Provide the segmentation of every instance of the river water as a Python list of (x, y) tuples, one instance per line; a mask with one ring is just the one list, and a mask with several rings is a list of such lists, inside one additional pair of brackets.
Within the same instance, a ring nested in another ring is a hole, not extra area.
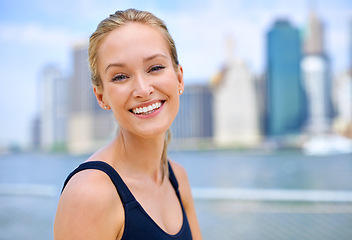
[[(296, 151), (270, 153), (260, 152), (214, 151), (169, 152), (169, 157), (183, 165), (188, 173), (195, 200), (197, 212), (204, 239), (312, 239), (352, 239), (352, 155), (306, 156)], [(65, 154), (17, 154), (0, 156), (0, 240), (16, 240), (33, 239), (37, 240), (52, 239), (52, 227), (58, 199), (63, 182), (68, 174), (78, 165), (85, 160), (88, 156), (73, 156)]]

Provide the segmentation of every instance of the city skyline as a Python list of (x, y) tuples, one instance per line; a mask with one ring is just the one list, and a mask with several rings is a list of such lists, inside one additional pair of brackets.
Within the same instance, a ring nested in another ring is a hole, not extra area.
[[(298, 1), (294, 4), (287, 1), (267, 1), (263, 3), (259, 1), (179, 1), (175, 3), (163, 3), (159, 1), (152, 1), (145, 3), (141, 1), (107, 2), (100, 4), (96, 1), (73, 1), (72, 4), (64, 1), (49, 4), (41, 1), (33, 1), (33, 3), (0, 3), (1, 8), (4, 14), (0, 17), (0, 41), (3, 53), (1, 62), (3, 87), (0, 91), (0, 110), (2, 117), (0, 123), (1, 129), (0, 146), (12, 143), (26, 144), (29, 140), (30, 129), (29, 125), (38, 112), (37, 92), (40, 70), (51, 62), (57, 63), (64, 71), (67, 76), (72, 73), (70, 66), (72, 59), (70, 51), (73, 43), (82, 39), (87, 40), (89, 34), (93, 32), (98, 22), (117, 9), (123, 9), (131, 7), (148, 10), (154, 13), (166, 22), (176, 42), (181, 61), (185, 70), (185, 80), (194, 83), (198, 78), (207, 81), (219, 70), (225, 60), (224, 38), (229, 34), (235, 38), (235, 53), (249, 64), (251, 71), (258, 75), (263, 74), (265, 70), (265, 34), (277, 18), (287, 18), (302, 31), (308, 18), (309, 8), (307, 1)], [(326, 45), (327, 53), (331, 58), (333, 65), (333, 73), (337, 74), (349, 67), (352, 52), (348, 35), (352, 35), (349, 29), (352, 13), (352, 3), (343, 0), (332, 3), (325, 1), (318, 1), (316, 11), (326, 26)]]

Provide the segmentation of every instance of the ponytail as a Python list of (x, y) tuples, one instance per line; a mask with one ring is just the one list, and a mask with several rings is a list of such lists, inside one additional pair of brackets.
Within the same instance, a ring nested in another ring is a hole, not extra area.
[(161, 163), (162, 175), (162, 179), (163, 181), (165, 176), (168, 177), (169, 175), (168, 161), (167, 152), (167, 148), (171, 140), (171, 134), (170, 129), (168, 129), (165, 134), (164, 145), (161, 157)]

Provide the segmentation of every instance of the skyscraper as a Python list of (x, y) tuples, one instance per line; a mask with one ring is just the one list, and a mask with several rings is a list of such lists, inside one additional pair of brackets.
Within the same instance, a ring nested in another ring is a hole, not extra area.
[[(347, 71), (335, 78), (333, 89), (334, 104), (336, 111), (336, 117), (334, 123), (334, 130), (347, 135), (348, 130), (349, 132), (350, 130), (352, 135), (352, 77), (352, 71)], [(351, 128), (351, 130), (347, 129)]]
[(302, 86), (300, 69), (301, 53), (301, 42), (299, 32), (288, 20), (277, 20), (267, 34), (267, 65), (266, 88), (266, 94), (265, 126), (266, 134), (271, 137), (276, 137), (300, 133), (306, 117), (306, 103), (304, 90)]
[(257, 145), (261, 138), (259, 119), (259, 110), (257, 92), (254, 77), (244, 62), (236, 58), (233, 47), (233, 41), (229, 38), (226, 45), (227, 47), (226, 51), (227, 55), (224, 69), (218, 77), (213, 79), (214, 105), (214, 141), (217, 146), (222, 147), (232, 147), (236, 146), (247, 147), (251, 147)]
[(77, 43), (73, 49), (73, 73), (68, 86), (69, 94), (68, 135), (68, 148), (70, 152), (79, 154), (84, 153), (89, 153), (95, 151), (99, 147), (103, 145), (107, 140), (111, 139), (116, 132), (116, 125), (110, 110), (106, 111), (100, 108), (95, 98), (90, 77), (90, 73), (88, 59), (88, 47), (86, 43)]
[(324, 50), (324, 30), (323, 25), (314, 11), (311, 11), (309, 15), (309, 19), (308, 24), (306, 31), (306, 35), (304, 41), (304, 54), (309, 55), (315, 55), (315, 54), (319, 55), (323, 54)]
[(342, 73), (337, 76), (336, 77), (333, 82), (333, 97), (334, 107), (336, 115), (334, 121), (334, 125), (333, 123), (334, 130), (352, 139), (352, 18), (349, 23), (349, 36), (350, 34), (349, 43), (349, 62), (348, 69)]
[(45, 67), (41, 75), (41, 95), (40, 97), (41, 107), (40, 121), (38, 118), (38, 122), (40, 122), (40, 131), (38, 131), (41, 135), (40, 139), (41, 149), (45, 151), (59, 150), (63, 150), (66, 146), (66, 134), (67, 130), (66, 119), (66, 108), (67, 94), (66, 87), (67, 81), (63, 77), (61, 72), (59, 68), (53, 65), (50, 65)]
[(41, 149), (41, 120), (40, 115), (34, 118), (31, 124), (31, 149), (35, 151), (37, 151)]
[(324, 30), (323, 25), (316, 15), (314, 11), (310, 11), (309, 19), (304, 38), (304, 56), (301, 63), (302, 75), (305, 88), (307, 93), (308, 107), (308, 117), (306, 129), (309, 134), (317, 135), (326, 133), (330, 131), (333, 115), (331, 93), (332, 86), (330, 77), (329, 62), (325, 52), (324, 51)]
[(183, 93), (180, 98), (180, 104), (179, 111), (170, 129), (172, 137), (171, 146), (178, 147), (185, 147), (194, 148), (205, 143), (209, 145), (212, 141), (213, 133), (213, 107), (212, 109), (213, 96), (209, 86), (207, 85), (193, 84), (195, 85), (186, 85)]

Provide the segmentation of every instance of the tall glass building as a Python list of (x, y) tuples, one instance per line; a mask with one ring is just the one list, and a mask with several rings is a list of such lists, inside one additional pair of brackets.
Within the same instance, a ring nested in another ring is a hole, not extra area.
[(300, 64), (302, 52), (301, 47), (301, 43), (299, 31), (286, 20), (277, 20), (267, 34), (267, 65), (266, 88), (266, 120), (265, 127), (266, 135), (270, 137), (283, 136), (291, 134), (296, 134), (300, 133), (306, 118), (306, 99), (301, 79), (300, 68)]

